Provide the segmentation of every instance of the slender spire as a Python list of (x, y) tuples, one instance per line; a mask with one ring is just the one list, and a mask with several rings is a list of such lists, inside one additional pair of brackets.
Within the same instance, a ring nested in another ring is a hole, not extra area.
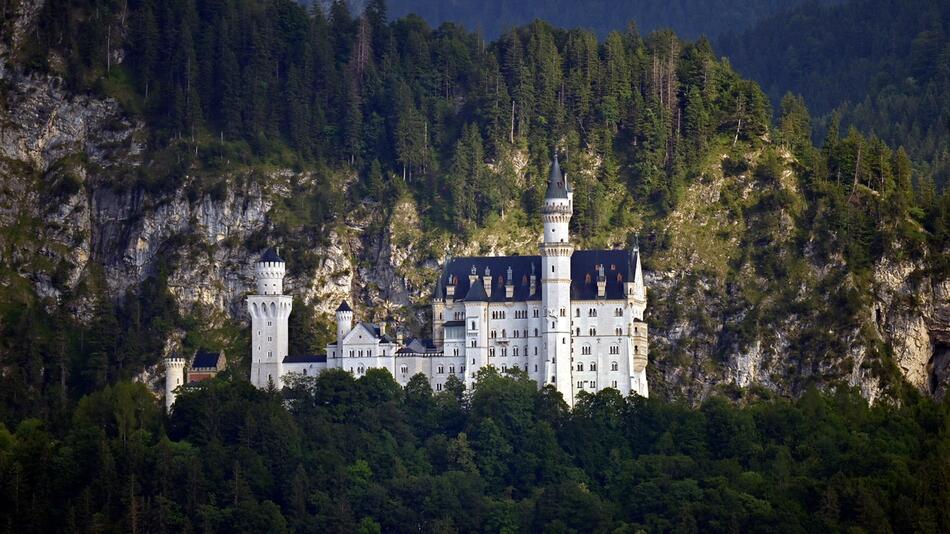
[(561, 171), (556, 151), (555, 152), (548, 181), (546, 195), (546, 199), (568, 199), (568, 188), (564, 177)]

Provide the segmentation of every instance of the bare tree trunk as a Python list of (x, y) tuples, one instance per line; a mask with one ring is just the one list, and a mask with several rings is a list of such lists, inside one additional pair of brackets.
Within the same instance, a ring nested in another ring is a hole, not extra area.
[(856, 163), (855, 164), (855, 169), (853, 178), (852, 191), (849, 197), (848, 201), (851, 202), (856, 192), (856, 187), (858, 184), (858, 179), (861, 160), (862, 150), (863, 147), (859, 145)]
[(512, 98), (511, 107), (510, 124), (509, 141), (512, 145), (514, 142), (515, 115), (515, 102)]

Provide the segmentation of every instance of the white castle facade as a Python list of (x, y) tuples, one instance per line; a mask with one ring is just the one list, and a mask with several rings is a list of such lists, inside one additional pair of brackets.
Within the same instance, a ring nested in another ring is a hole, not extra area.
[(544, 234), (539, 256), (463, 257), (448, 260), (433, 293), (431, 339), (412, 339), (404, 343), (386, 334), (385, 327), (363, 321), (354, 325), (353, 311), (344, 301), (336, 311), (337, 336), (322, 355), (288, 356), (288, 320), (293, 299), (281, 293), (285, 264), (273, 250), (267, 251), (256, 265), (257, 293), (246, 298), (252, 329), (251, 382), (258, 387), (281, 387), (289, 374), (314, 375), (329, 368), (344, 369), (359, 377), (372, 368), (385, 368), (404, 386), (417, 372), (426, 375), (435, 391), (441, 391), (452, 374), (471, 387), (479, 369), (489, 365), (501, 370), (520, 368), (541, 386), (554, 385), (570, 406), (578, 393), (611, 387), (625, 395), (631, 392), (647, 397), (648, 332), (643, 317), (647, 302), (638, 249), (574, 251), (568, 229), (573, 210), (573, 193), (555, 157), (547, 186), (543, 217)]

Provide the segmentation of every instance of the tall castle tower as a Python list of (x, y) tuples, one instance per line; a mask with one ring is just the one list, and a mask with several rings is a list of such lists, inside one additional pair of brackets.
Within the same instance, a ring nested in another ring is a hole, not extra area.
[(257, 294), (248, 296), (247, 301), (248, 310), (252, 320), (252, 344), (251, 383), (259, 388), (265, 388), (272, 384), (277, 388), (281, 388), (282, 362), (288, 351), (288, 321), (292, 306), (292, 296), (282, 294), (282, 286), (285, 273), (285, 263), (273, 249), (268, 249), (256, 265)]
[(626, 288), (627, 305), (632, 311), (631, 322), (626, 326), (632, 342), (628, 346), (629, 351), (630, 389), (644, 397), (649, 396), (646, 372), (646, 367), (648, 363), (648, 327), (643, 318), (647, 303), (638, 242), (634, 244), (632, 259), (633, 265), (630, 266), (633, 272), (628, 274)]
[(336, 310), (335, 314), (337, 330), (336, 342), (341, 355), (342, 355), (344, 337), (352, 330), (353, 311), (345, 300), (343, 301)]
[(176, 356), (169, 356), (164, 359), (164, 363), (166, 371), (165, 380), (165, 397), (166, 409), (170, 411), (176, 399), (175, 389), (184, 384), (184, 370), (186, 363), (185, 358)]
[(543, 384), (554, 384), (569, 406), (574, 404), (574, 393), (571, 368), (571, 304), (570, 299), (572, 246), (570, 242), (569, 225), (573, 210), (572, 198), (573, 194), (560, 168), (556, 153), (548, 180), (544, 207), (542, 211), (544, 231), (540, 252), (542, 264), (542, 298), (544, 367), (546, 371)]

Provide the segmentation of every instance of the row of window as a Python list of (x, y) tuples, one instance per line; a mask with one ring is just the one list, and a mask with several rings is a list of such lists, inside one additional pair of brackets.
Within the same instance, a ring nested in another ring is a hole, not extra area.
[[(516, 357), (523, 355), (526, 356), (529, 354), (528, 347), (523, 347), (523, 353), (519, 347), (512, 347), (512, 355)], [(508, 356), (507, 347), (500, 347), (500, 356), (504, 357)], [(489, 347), (489, 357), (496, 357), (496, 347)], [(534, 355), (537, 356), (538, 354), (538, 347), (534, 347)]]
[[(597, 371), (597, 366), (595, 362), (590, 362), (588, 365), (588, 371)], [(619, 366), (617, 362), (611, 362), (611, 371), (619, 371)], [(576, 365), (576, 371), (584, 371), (584, 366), (583, 362), (578, 362)]]

